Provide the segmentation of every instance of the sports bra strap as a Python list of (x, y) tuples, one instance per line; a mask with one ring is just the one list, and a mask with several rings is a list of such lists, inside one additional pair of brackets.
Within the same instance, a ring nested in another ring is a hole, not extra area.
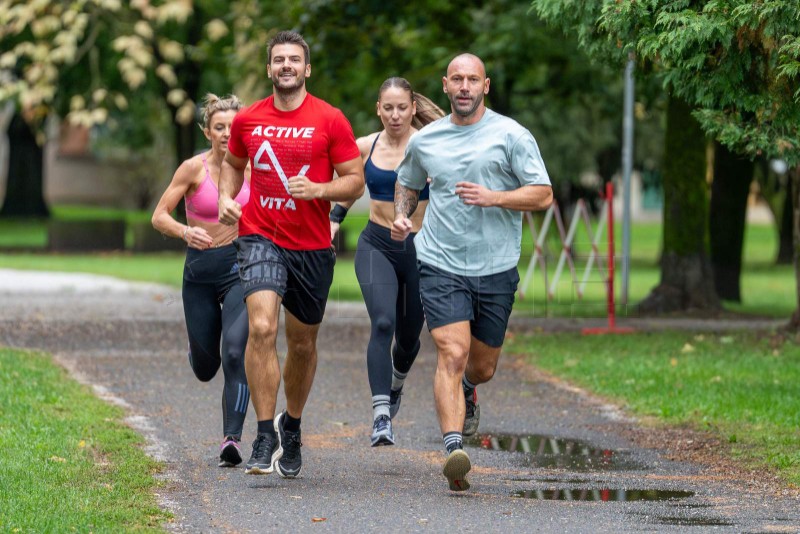
[(206, 178), (210, 178), (210, 172), (208, 167), (205, 153), (203, 153), (201, 158), (202, 160), (205, 171)]
[(378, 133), (373, 143), (369, 154), (368, 159), (371, 159), (371, 157), (377, 142), (380, 135), (380, 133)]

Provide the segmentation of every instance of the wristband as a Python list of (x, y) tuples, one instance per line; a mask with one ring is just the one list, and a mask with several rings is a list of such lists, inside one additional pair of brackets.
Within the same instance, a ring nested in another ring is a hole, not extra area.
[(330, 213), (329, 218), (331, 222), (340, 223), (344, 220), (349, 210), (343, 206), (339, 204), (335, 204), (334, 207)]
[(187, 226), (184, 231), (182, 236), (182, 240), (185, 241), (186, 241), (186, 236), (190, 228), (191, 227)]

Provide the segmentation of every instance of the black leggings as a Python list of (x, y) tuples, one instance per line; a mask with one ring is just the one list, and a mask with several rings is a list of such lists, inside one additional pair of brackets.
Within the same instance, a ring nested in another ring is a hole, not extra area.
[(245, 373), (244, 354), (248, 336), (248, 320), (243, 291), (240, 283), (235, 247), (231, 244), (223, 247), (201, 251), (191, 248), (187, 249), (186, 260), (184, 268), (182, 296), (189, 343), (189, 362), (197, 378), (202, 381), (211, 381), (222, 364), (224, 378), (224, 385), (222, 399), (223, 423), (223, 434), (240, 439), (249, 400), (249, 391)]
[[(369, 221), (359, 238), (355, 258), (355, 270), (371, 321), (371, 333), (367, 351), (368, 376), (372, 395), (389, 395), (392, 381), (392, 361), (399, 372), (408, 373), (419, 351), (419, 338), (424, 322), (424, 315), (419, 293), (419, 276), (412, 233), (404, 242), (392, 241), (389, 229)], [(393, 350), (391, 341), (394, 337), (396, 343)]]

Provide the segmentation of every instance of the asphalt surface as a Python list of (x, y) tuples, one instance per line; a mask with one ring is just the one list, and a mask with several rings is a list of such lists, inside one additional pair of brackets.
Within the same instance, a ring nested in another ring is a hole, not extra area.
[[(159, 500), (175, 517), (165, 528), (175, 532), (445, 532), (705, 532), (800, 532), (800, 503), (790, 496), (768, 493), (755, 481), (722, 476), (704, 466), (670, 461), (661, 450), (639, 448), (623, 437), (641, 426), (616, 408), (534, 371), (514, 355), (503, 355), (495, 379), (478, 389), (482, 413), (478, 445), (467, 448), (473, 463), (469, 492), (451, 493), (440, 471), (444, 458), (431, 392), (436, 353), (426, 333), (421, 353), (407, 381), (400, 412), (395, 420), (396, 446), (370, 448), (371, 406), (364, 353), (370, 328), (362, 305), (330, 303), (319, 337), (319, 363), (316, 380), (303, 417), (303, 471), (300, 479), (245, 475), (243, 468), (216, 467), (221, 431), (221, 373), (209, 383), (197, 382), (188, 365), (180, 294), (173, 289), (86, 275), (63, 275), (0, 270), (0, 345), (46, 349), (79, 380), (93, 386), (99, 396), (126, 407), (129, 423), (147, 438), (147, 451), (165, 464)], [(712, 330), (771, 324), (644, 320), (623, 322), (639, 328), (688, 328)], [(512, 322), (511, 331), (569, 329), (602, 325), (602, 321), (517, 319)], [(251, 409), (245, 427), (244, 443), (254, 438), (255, 418)], [(281, 391), (277, 407), (284, 407)]]

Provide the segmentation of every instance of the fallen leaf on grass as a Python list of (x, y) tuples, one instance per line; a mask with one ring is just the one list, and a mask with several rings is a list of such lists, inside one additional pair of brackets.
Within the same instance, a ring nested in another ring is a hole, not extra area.
[(48, 459), (51, 461), (62, 463), (66, 462), (66, 459), (61, 457), (56, 456), (52, 456)]
[(687, 343), (682, 347), (681, 352), (684, 353), (689, 353), (695, 351), (695, 347), (689, 343)]

